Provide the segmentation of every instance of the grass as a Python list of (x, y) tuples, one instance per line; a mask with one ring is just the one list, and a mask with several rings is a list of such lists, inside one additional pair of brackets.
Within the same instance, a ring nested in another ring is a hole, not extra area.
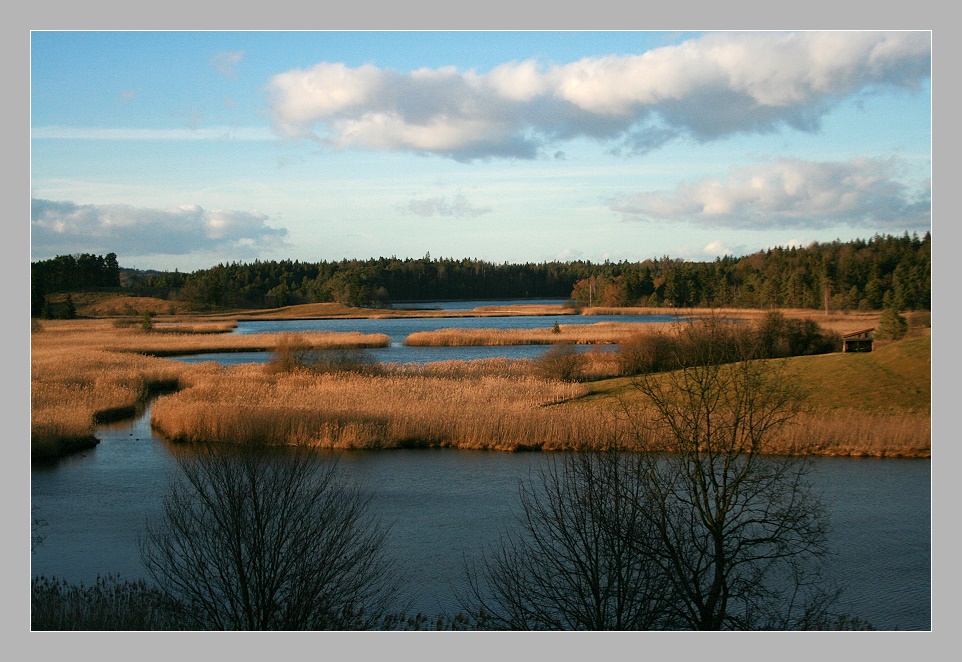
[[(808, 396), (804, 411), (783, 434), (780, 445), (785, 450), (799, 444), (809, 447), (810, 452), (821, 455), (886, 457), (931, 457), (931, 335), (923, 333), (884, 345), (870, 353), (839, 353), (772, 360), (782, 363), (788, 376), (797, 380)], [(622, 403), (639, 404), (628, 376), (593, 382), (581, 403), (616, 411)]]
[[(538, 377), (536, 361), (497, 359), (480, 361), (382, 366), (375, 374), (318, 373), (307, 369), (279, 370), (253, 365), (224, 367), (211, 363), (187, 364), (147, 355), (271, 348), (292, 339), (281, 334), (238, 336), (216, 333), (211, 318), (185, 323), (164, 322), (167, 333), (144, 333), (135, 328), (118, 328), (109, 320), (49, 320), (32, 335), (31, 442), (33, 457), (52, 457), (76, 445), (92, 444), (95, 423), (133, 411), (156, 389), (176, 385), (180, 391), (159, 398), (152, 409), (153, 422), (168, 439), (238, 442), (255, 439), (338, 448), (385, 448), (435, 446), (496, 450), (563, 449), (603, 444), (616, 427), (618, 399), (630, 396), (629, 379), (610, 377), (618, 371), (617, 353), (586, 352), (582, 371), (595, 382), (574, 384)], [(866, 354), (835, 354), (785, 359), (785, 365), (811, 392), (809, 409), (785, 438), (785, 449), (801, 437), (818, 437), (820, 454), (930, 457), (931, 344), (928, 329), (915, 329), (915, 334)], [(299, 344), (314, 347), (345, 347), (384, 342), (380, 337), (345, 334), (293, 334)], [(546, 329), (536, 331), (554, 341), (590, 329), (594, 339), (614, 337), (637, 325), (561, 325), (561, 335)], [(865, 329), (864, 318), (853, 323)]]
[(152, 408), (152, 425), (172, 441), (245, 442), (269, 440), (279, 443), (331, 448), (372, 449), (433, 446), (491, 450), (560, 449), (575, 447), (585, 432), (585, 416), (558, 415), (548, 405), (585, 394), (585, 386), (526, 377), (497, 377), (482, 375), (473, 378), (434, 376), (413, 373), (370, 376), (353, 374), (318, 374), (307, 370), (282, 373), (266, 370), (261, 366), (232, 366), (208, 375), (183, 391), (157, 399)]
[(434, 331), (416, 332), (409, 335), (404, 341), (405, 345), (419, 347), (462, 346), (550, 345), (555, 344), (615, 344), (644, 329), (651, 328), (653, 324), (639, 323), (602, 322), (593, 324), (569, 324), (559, 325), (557, 333), (552, 327), (531, 329), (463, 329), (447, 328)]
[(31, 583), (31, 631), (57, 630), (106, 631), (137, 631), (177, 629), (178, 616), (159, 589), (150, 585), (144, 580), (123, 580), (117, 575), (99, 576), (93, 585), (71, 584), (59, 578), (35, 577)]

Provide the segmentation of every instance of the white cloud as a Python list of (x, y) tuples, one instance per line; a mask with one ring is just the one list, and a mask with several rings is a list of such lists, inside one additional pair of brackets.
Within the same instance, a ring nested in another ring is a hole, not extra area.
[(716, 256), (731, 255), (733, 254), (733, 250), (729, 248), (720, 240), (716, 240), (711, 242), (703, 248), (702, 253), (709, 256)]
[(748, 229), (799, 228), (813, 229), (844, 225), (885, 231), (928, 228), (931, 222), (931, 204), (927, 184), (915, 193), (897, 179), (897, 161), (865, 158), (846, 162), (815, 162), (790, 159), (735, 170), (725, 179), (709, 178), (693, 183), (683, 183), (674, 190), (639, 194), (611, 203), (611, 209), (624, 215), (626, 219), (685, 221), (706, 226)]
[(33, 254), (40, 257), (81, 252), (138, 255), (162, 254), (169, 255), (184, 255), (209, 251), (222, 251), (234, 259), (256, 257), (258, 250), (283, 246), (286, 229), (268, 226), (269, 217), (256, 211), (206, 210), (196, 204), (187, 204), (162, 210), (141, 208), (125, 205), (79, 205), (73, 202), (32, 199), (31, 240)]
[(640, 54), (587, 58), (568, 64), (546, 66), (532, 60), (505, 63), (484, 74), (447, 67), (402, 73), (367, 65), (356, 68), (324, 61), (310, 69), (283, 72), (270, 80), (271, 110), (275, 127), (285, 135), (325, 140), (336, 146), (435, 153), (464, 161), (491, 156), (532, 158), (557, 141), (583, 136), (621, 142), (632, 151), (648, 151), (682, 135), (706, 141), (741, 132), (768, 132), (786, 126), (802, 130), (815, 130), (821, 116), (843, 98), (887, 86), (913, 88), (930, 75), (930, 36), (928, 32), (820, 32), (762, 33), (711, 33), (697, 39)]

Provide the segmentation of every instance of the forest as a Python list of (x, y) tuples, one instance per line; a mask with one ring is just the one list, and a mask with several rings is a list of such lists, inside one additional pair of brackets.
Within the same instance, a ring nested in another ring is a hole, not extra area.
[(923, 235), (878, 235), (847, 242), (813, 243), (805, 247), (777, 247), (742, 257), (727, 256), (704, 262), (665, 257), (637, 262), (583, 261), (501, 264), (475, 259), (386, 257), (313, 262), (285, 260), (223, 263), (191, 273), (121, 269), (116, 254), (64, 256), (31, 263), (32, 317), (48, 316), (47, 294), (103, 290), (186, 302), (196, 311), (283, 307), (297, 303), (336, 302), (351, 306), (378, 307), (421, 301), (539, 298), (569, 298), (579, 306), (795, 308), (846, 310), (931, 310), (931, 232)]

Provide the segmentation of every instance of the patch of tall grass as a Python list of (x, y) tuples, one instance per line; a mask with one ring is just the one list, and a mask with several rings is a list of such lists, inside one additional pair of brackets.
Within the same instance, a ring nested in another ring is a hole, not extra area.
[(97, 578), (93, 585), (71, 584), (59, 578), (34, 577), (31, 583), (31, 631), (137, 631), (178, 629), (178, 608), (166, 599), (161, 591), (142, 580), (129, 581), (114, 575)]
[(371, 376), (348, 373), (268, 372), (257, 366), (233, 366), (185, 390), (159, 398), (152, 407), (152, 425), (167, 438), (176, 441), (239, 442), (265, 441), (333, 448), (389, 448), (431, 446), (500, 450), (573, 448), (579, 446), (590, 427), (603, 425), (603, 414), (560, 414), (558, 409), (545, 406), (584, 395), (585, 386), (526, 377), (510, 378), (484, 376), (472, 379), (425, 376), (414, 373)]
[(565, 324), (558, 325), (557, 330), (553, 327), (534, 329), (465, 329), (447, 328), (434, 331), (416, 332), (409, 335), (403, 343), (408, 346), (427, 347), (450, 346), (498, 346), (521, 345), (586, 344), (616, 344), (651, 325), (641, 323), (599, 322), (594, 324), (569, 325)]

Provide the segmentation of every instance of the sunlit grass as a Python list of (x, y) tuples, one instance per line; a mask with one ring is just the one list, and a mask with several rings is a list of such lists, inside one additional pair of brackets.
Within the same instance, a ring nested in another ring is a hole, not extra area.
[(260, 366), (230, 366), (209, 375), (186, 390), (157, 399), (152, 408), (152, 424), (171, 440), (230, 442), (266, 441), (334, 448), (386, 448), (432, 446), (496, 450), (527, 448), (559, 449), (576, 447), (584, 435), (586, 421), (597, 415), (560, 415), (547, 406), (585, 394), (585, 386), (524, 377), (477, 376), (472, 378), (398, 374), (371, 376), (351, 374), (318, 374), (304, 370), (285, 373), (266, 371)]
[(471, 329), (446, 328), (433, 331), (416, 332), (409, 335), (404, 341), (404, 345), (421, 347), (456, 346), (493, 346), (571, 344), (615, 344), (646, 328), (652, 328), (651, 324), (641, 323), (600, 322), (593, 324), (558, 324), (557, 328), (553, 327), (530, 329), (493, 329), (489, 328)]

